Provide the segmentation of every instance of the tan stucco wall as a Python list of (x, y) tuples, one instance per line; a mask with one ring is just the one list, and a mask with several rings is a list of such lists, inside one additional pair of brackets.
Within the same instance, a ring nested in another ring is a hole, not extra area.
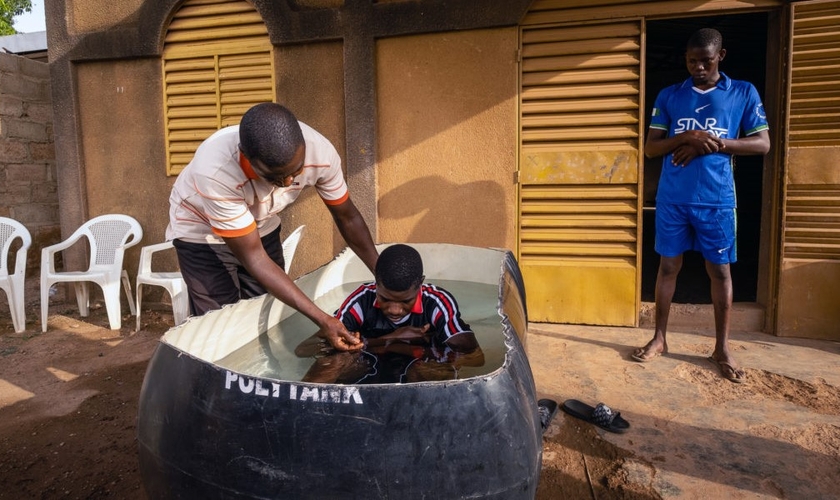
[(514, 248), (516, 199), (514, 179), (517, 130), (516, 108), (517, 90), (517, 32), (514, 27), (496, 30), (482, 30), (382, 39), (377, 42), (377, 178), (379, 226), (378, 240), (382, 242), (436, 242)]
[[(516, 103), (515, 28), (388, 39), (378, 41), (377, 58), (378, 133), (377, 198), (380, 227), (375, 241), (440, 242), (513, 248), (514, 244)], [(82, 162), (85, 166), (88, 209), (91, 216), (112, 212), (128, 213), (141, 221), (145, 234), (142, 245), (162, 241), (167, 221), (168, 194), (175, 177), (165, 177), (159, 61), (152, 59), (80, 63), (76, 65)], [(291, 108), (301, 120), (313, 126), (332, 141), (346, 162), (342, 42), (330, 42), (275, 48), (277, 100)], [(324, 264), (345, 246), (324, 204), (312, 190), (283, 213), (284, 235), (302, 223), (307, 225), (291, 274), (296, 276)], [(136, 269), (139, 247), (128, 252), (127, 269)], [(353, 199), (358, 205), (370, 200)]]
[[(339, 41), (295, 46), (275, 47), (276, 101), (287, 106), (302, 121), (315, 128), (332, 142), (342, 159), (346, 162), (343, 67), (343, 44)], [(291, 206), (282, 212), (283, 227), (282, 236), (287, 235), (299, 225), (307, 224), (289, 273), (294, 277), (314, 269), (328, 262), (346, 245), (338, 232), (326, 207), (313, 189), (309, 189)]]
[[(516, 27), (375, 39), (375, 81), (359, 89), (359, 80), (349, 89), (346, 82), (348, 53), (342, 40), (275, 46), (275, 81), (278, 101), (293, 110), (299, 119), (315, 127), (334, 143), (345, 164), (372, 153), (377, 155), (376, 173), (356, 167), (347, 173), (352, 198), (369, 220), (375, 241), (442, 242), (513, 248), (515, 244), (515, 187), (513, 183), (516, 144)], [(82, 205), (78, 211), (88, 217), (111, 212), (127, 213), (137, 218), (145, 229), (142, 243), (127, 252), (126, 267), (134, 274), (141, 246), (162, 241), (167, 223), (168, 197), (175, 178), (166, 176), (160, 59), (149, 57), (76, 61), (58, 68), (71, 75), (76, 95), (60, 102), (63, 109), (71, 104), (78, 117), (61, 125), (75, 129)], [(307, 226), (290, 274), (296, 277), (329, 261), (346, 246), (323, 203), (313, 189), (282, 214), (285, 236), (301, 223)], [(64, 23), (70, 33), (77, 33), (133, 22), (142, 3), (130, 2), (117, 10), (97, 2), (87, 5), (68, 3)], [(376, 129), (376, 147), (358, 151), (346, 151), (359, 123), (371, 116)], [(355, 99), (355, 129), (347, 130), (348, 95)], [(372, 87), (376, 109), (357, 107)], [(164, 256), (163, 269), (175, 263), (174, 256)]]
[(87, 194), (88, 212), (91, 217), (108, 213), (123, 213), (135, 217), (143, 227), (144, 236), (140, 244), (130, 249), (126, 256), (126, 267), (132, 275), (136, 272), (140, 246), (163, 241), (165, 229), (168, 222), (168, 196), (175, 177), (167, 177), (163, 143), (160, 62), (154, 59), (133, 60), (80, 63), (75, 67), (78, 93), (78, 120)]
[[(378, 229), (373, 236), (376, 242), (438, 242), (513, 248), (515, 244), (516, 194), (513, 176), (515, 171), (517, 78), (515, 57), (517, 34), (514, 28), (382, 39), (377, 42), (377, 181)], [(346, 164), (345, 129), (342, 42), (276, 47), (277, 100), (292, 109), (299, 119), (313, 126), (333, 142)], [(311, 191), (283, 213), (284, 234), (301, 224), (307, 225), (291, 274), (295, 276), (324, 264), (345, 246), (321, 200)], [(358, 206), (366, 202), (353, 188), (354, 180), (350, 175), (351, 196)]]
[(102, 31), (133, 18), (142, 5), (144, 0), (122, 0), (118, 1), (108, 0), (86, 0), (80, 1), (68, 2), (67, 14), (66, 21), (69, 32), (75, 34)]

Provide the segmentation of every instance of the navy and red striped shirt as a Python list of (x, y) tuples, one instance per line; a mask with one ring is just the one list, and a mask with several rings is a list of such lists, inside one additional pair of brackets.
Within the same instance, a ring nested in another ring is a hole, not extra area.
[(428, 283), (422, 284), (418, 293), (418, 298), (411, 312), (398, 323), (391, 322), (381, 311), (376, 302), (376, 283), (367, 283), (360, 286), (347, 297), (335, 314), (350, 332), (359, 332), (364, 338), (376, 338), (394, 331), (398, 328), (406, 326), (419, 327), (430, 324), (429, 332), (434, 342), (441, 345), (454, 336), (461, 333), (472, 332), (469, 325), (462, 320), (456, 300), (447, 290)]

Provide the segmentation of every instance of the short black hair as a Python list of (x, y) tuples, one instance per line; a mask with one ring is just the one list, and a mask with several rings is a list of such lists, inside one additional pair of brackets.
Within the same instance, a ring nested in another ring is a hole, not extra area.
[(297, 150), (304, 142), (302, 130), (294, 114), (284, 106), (276, 103), (268, 102), (258, 104), (252, 107), (244, 114), (240, 124), (239, 134), (242, 153), (250, 160), (258, 160), (270, 168), (286, 166), (291, 162)]
[(376, 282), (391, 291), (400, 292), (408, 290), (421, 284), (423, 280), (423, 264), (420, 254), (414, 248), (404, 244), (395, 244), (382, 251), (377, 261), (375, 272)]
[(696, 48), (704, 48), (712, 45), (717, 51), (723, 48), (723, 39), (721, 34), (718, 30), (711, 28), (703, 28), (694, 32), (687, 43), (687, 49)]

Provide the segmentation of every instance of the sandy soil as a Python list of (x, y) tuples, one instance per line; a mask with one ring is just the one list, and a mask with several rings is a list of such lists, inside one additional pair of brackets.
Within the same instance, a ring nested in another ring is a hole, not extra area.
[[(171, 314), (144, 313), (150, 321), (139, 333), (131, 335), (135, 317), (125, 317), (121, 331), (108, 330), (104, 307), (96, 307), (89, 318), (81, 318), (71, 309), (50, 317), (50, 331), (41, 335), (39, 322), (28, 323), (26, 332), (15, 334), (8, 316), (0, 316), (0, 498), (18, 499), (23, 498), (144, 498), (138, 467), (135, 427), (138, 400), (146, 365), (160, 336), (172, 323)], [(37, 317), (34, 308), (28, 318)]]
[[(160, 336), (173, 324), (169, 310), (143, 310), (143, 328), (134, 334), (134, 316), (124, 316), (122, 331), (108, 331), (104, 307), (93, 307), (90, 318), (80, 318), (73, 305), (53, 306), (47, 334), (41, 334), (36, 308), (30, 308), (26, 333), (14, 334), (7, 309), (0, 311), (0, 498), (18, 499), (23, 498), (124, 499), (145, 498), (139, 472), (135, 434), (137, 405), (145, 368)], [(638, 481), (639, 468), (654, 470), (657, 462), (634, 456), (632, 441), (621, 448), (604, 437), (592, 426), (558, 413), (544, 438), (544, 458), (537, 500), (561, 498), (635, 499), (663, 498), (652, 482)], [(836, 415), (840, 406), (840, 392), (834, 386), (804, 386), (784, 377), (768, 377), (751, 387), (752, 397), (796, 401), (817, 411)], [(828, 476), (840, 461), (840, 433), (835, 426), (814, 426), (809, 432), (786, 435), (777, 427), (770, 425), (756, 430), (765, 437), (794, 443), (823, 456), (835, 457), (826, 466)], [(716, 377), (707, 369), (698, 369), (681, 374), (701, 388)], [(743, 396), (742, 388), (732, 385), (705, 397), (723, 399)]]

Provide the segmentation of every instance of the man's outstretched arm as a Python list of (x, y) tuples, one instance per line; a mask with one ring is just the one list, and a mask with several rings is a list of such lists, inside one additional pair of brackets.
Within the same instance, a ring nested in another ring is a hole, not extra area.
[(308, 298), (289, 277), (268, 255), (263, 247), (257, 231), (253, 231), (245, 235), (223, 239), (237, 258), (247, 270), (269, 293), (282, 302), (292, 307), (314, 322), (320, 328), (319, 335), (327, 339), (337, 350), (356, 350), (362, 347), (361, 341), (354, 335), (346, 330), (343, 324), (337, 319), (323, 311)]
[(375, 274), (375, 268), (378, 257), (378, 253), (375, 247), (368, 227), (364, 219), (349, 197), (344, 202), (338, 205), (327, 205), (330, 212), (340, 233), (348, 245), (365, 264), (371, 272)]

